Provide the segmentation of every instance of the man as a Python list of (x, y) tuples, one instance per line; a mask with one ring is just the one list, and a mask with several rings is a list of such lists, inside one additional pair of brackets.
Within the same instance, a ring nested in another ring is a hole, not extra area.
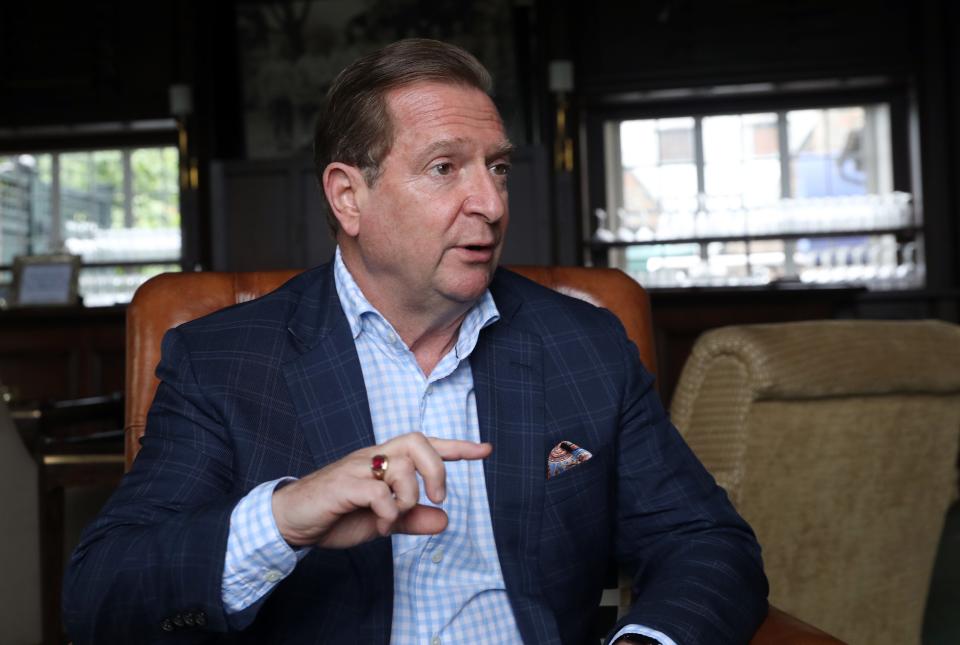
[(754, 537), (666, 419), (636, 352), (613, 315), (496, 269), (508, 220), (506, 183), (511, 147), (490, 97), (488, 72), (467, 52), (435, 41), (407, 39), (359, 60), (333, 82), (315, 140), (317, 166), (338, 243), (335, 261), (297, 277), (273, 294), (169, 331), (158, 371), (161, 381), (135, 467), (76, 549), (65, 584), (65, 618), (74, 642), (388, 643), (585, 643), (610, 553), (636, 572), (637, 602), (611, 635), (623, 643), (746, 643), (766, 612), (766, 586)]

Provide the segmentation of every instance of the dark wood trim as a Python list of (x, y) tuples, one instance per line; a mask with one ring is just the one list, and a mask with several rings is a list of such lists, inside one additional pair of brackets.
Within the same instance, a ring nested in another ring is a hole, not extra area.
[(48, 135), (44, 134), (31, 134), (29, 128), (23, 136), (0, 136), (0, 154), (66, 152), (149, 147), (174, 146), (178, 143), (176, 129), (146, 130), (135, 129), (99, 132), (87, 132), (75, 133), (67, 131)]

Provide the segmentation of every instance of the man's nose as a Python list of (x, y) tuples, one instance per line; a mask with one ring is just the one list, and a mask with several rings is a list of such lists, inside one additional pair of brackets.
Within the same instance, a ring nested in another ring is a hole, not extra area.
[(484, 167), (481, 171), (474, 173), (467, 185), (468, 190), (464, 205), (464, 209), (467, 214), (483, 216), (490, 224), (503, 218), (507, 209), (507, 190), (502, 178), (495, 176), (489, 168)]

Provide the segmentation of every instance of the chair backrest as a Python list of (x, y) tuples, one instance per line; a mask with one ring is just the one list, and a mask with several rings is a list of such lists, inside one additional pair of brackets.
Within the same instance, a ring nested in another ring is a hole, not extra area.
[[(163, 274), (148, 281), (138, 289), (127, 311), (126, 350), (126, 413), (125, 417), (126, 465), (128, 470), (139, 448), (139, 440), (145, 429), (147, 414), (158, 384), (154, 371), (160, 359), (161, 339), (168, 329), (228, 306), (256, 298), (275, 289), (300, 272), (295, 270), (229, 273), (208, 272)], [(619, 270), (602, 268), (515, 266), (511, 269), (545, 286), (611, 310), (622, 321), (631, 340), (638, 346), (642, 360), (649, 371), (656, 373), (653, 334), (648, 296), (641, 286)]]
[(692, 449), (730, 495), (739, 512), (751, 523), (763, 548), (772, 604), (849, 642), (875, 645), (920, 643), (922, 619), (934, 561), (947, 510), (956, 493), (956, 466), (960, 433), (960, 326), (934, 321), (815, 321), (731, 327), (710, 331), (697, 340), (674, 395), (671, 416)]

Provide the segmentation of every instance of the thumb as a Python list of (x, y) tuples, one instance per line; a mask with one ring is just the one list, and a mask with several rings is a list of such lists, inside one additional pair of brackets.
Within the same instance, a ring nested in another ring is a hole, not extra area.
[(398, 519), (393, 528), (393, 533), (398, 533), (416, 535), (428, 535), (441, 533), (448, 525), (448, 515), (440, 508), (418, 504)]

